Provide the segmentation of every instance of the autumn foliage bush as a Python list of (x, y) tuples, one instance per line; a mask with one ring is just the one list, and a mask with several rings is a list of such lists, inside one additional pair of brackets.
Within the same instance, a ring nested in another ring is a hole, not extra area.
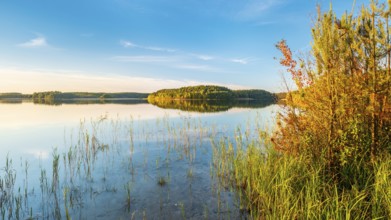
[[(357, 15), (346, 13), (339, 19), (331, 9), (324, 14), (318, 9), (318, 15), (312, 31), (313, 40), (311, 54), (309, 59), (295, 58), (285, 40), (278, 42), (276, 46), (282, 53), (280, 63), (290, 74), (296, 86), (295, 91), (289, 91), (286, 97), (285, 111), (279, 115), (278, 128), (272, 139), (276, 150), (284, 153), (296, 155), (310, 155), (315, 160), (324, 160), (328, 165), (327, 173), (341, 182), (345, 185), (352, 186), (354, 178), (368, 178), (363, 172), (367, 169), (371, 171), (372, 164), (391, 152), (390, 138), (391, 134), (391, 50), (389, 28), (390, 10), (389, 5), (379, 3), (372, 1), (369, 7), (363, 7)], [(352, 166), (360, 165), (360, 169), (351, 170)]]
[(267, 132), (259, 131), (260, 137), (247, 143), (240, 139), (243, 135), (238, 133), (236, 143), (223, 142), (215, 147), (214, 162), (220, 181), (234, 187), (241, 209), (247, 211), (252, 219), (391, 219), (391, 56), (391, 49), (389, 32), (390, 4), (382, 4), (372, 1), (369, 7), (364, 7), (357, 13), (346, 13), (338, 18), (331, 8), (326, 14), (319, 10), (312, 31), (313, 40), (311, 53), (306, 59), (295, 56), (283, 39), (275, 45), (282, 53), (281, 64), (290, 74), (295, 85), (293, 89), (287, 88), (283, 110), (278, 117), (276, 130), (269, 139)]

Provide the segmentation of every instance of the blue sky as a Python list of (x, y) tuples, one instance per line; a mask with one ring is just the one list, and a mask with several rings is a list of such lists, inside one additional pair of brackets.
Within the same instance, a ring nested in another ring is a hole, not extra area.
[[(60, 1), (40, 0), (11, 0), (0, 2), (0, 92), (9, 92), (13, 91), (26, 93), (51, 90), (70, 91), (112, 92), (129, 91), (150, 92), (163, 88), (202, 84), (218, 84), (235, 89), (242, 88), (251, 88), (264, 89), (275, 92), (283, 90), (281, 75), (283, 70), (275, 59), (279, 54), (274, 45), (278, 40), (285, 39), (295, 53), (309, 51), (311, 42), (310, 29), (316, 13), (316, 4), (320, 3), (324, 10), (328, 9), (330, 1), (320, 0), (242, 0), (238, 1), (208, 0), (75, 0)], [(353, 1), (333, 1), (333, 7), (338, 14), (351, 10)], [(357, 7), (365, 2), (357, 0)]]

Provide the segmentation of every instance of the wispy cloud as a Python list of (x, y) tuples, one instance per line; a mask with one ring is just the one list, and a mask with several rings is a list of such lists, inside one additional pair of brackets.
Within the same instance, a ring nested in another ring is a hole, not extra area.
[(168, 48), (154, 47), (144, 47), (144, 49), (156, 51), (170, 52), (174, 52), (177, 50)]
[(0, 82), (0, 92), (4, 92), (15, 91), (25, 93), (30, 93), (40, 91), (51, 91), (56, 90), (66, 92), (72, 92), (76, 91), (87, 92), (151, 92), (165, 88), (175, 88), (194, 85), (219, 85), (228, 87), (234, 89), (242, 89), (247, 87), (233, 84), (224, 84), (208, 81), (201, 81), (186, 79), (173, 79), (153, 78), (132, 76), (128, 76), (112, 74), (105, 74), (101, 73), (97, 76), (95, 72), (94, 75), (82, 71), (72, 70), (38, 70), (14, 68), (8, 68), (4, 69), (0, 68), (0, 76), (2, 79)]
[(135, 47), (139, 47), (137, 45), (132, 43), (133, 42), (121, 40), (120, 43), (123, 47), (128, 48)]
[[(187, 52), (182, 50), (177, 50), (160, 47), (153, 47), (141, 45), (125, 40), (121, 40), (120, 43), (124, 48), (136, 48), (153, 51), (159, 51), (168, 52), (172, 54), (172, 56), (157, 56), (153, 55), (117, 56), (111, 57), (110, 60), (120, 62), (124, 62), (165, 63), (169, 63), (168, 67), (179, 69), (196, 70), (206, 72), (224, 72), (224, 70), (216, 68), (212, 66), (208, 65), (202, 65), (208, 62), (208, 64), (225, 63), (235, 63), (245, 65), (250, 63), (257, 59), (249, 57), (245, 58), (230, 58), (222, 56), (212, 56), (207, 54)], [(184, 61), (188, 64), (183, 64)]]
[(113, 56), (115, 57), (111, 57), (111, 60), (119, 62), (143, 62), (150, 63), (167, 62), (173, 62), (177, 60), (173, 57), (161, 56)]
[(237, 13), (237, 17), (240, 19), (245, 19), (245, 20), (257, 18), (265, 12), (269, 10), (278, 5), (282, 4), (285, 0), (249, 0), (245, 2), (247, 2), (241, 10)]
[(248, 63), (247, 60), (243, 59), (231, 59), (231, 62), (243, 64), (247, 64)]
[(39, 36), (37, 37), (32, 39), (26, 42), (17, 45), (20, 47), (27, 48), (38, 48), (47, 47), (50, 45), (47, 42), (46, 38), (41, 36)]
[(130, 41), (122, 40), (121, 39), (120, 43), (123, 47), (128, 48), (138, 48), (148, 50), (155, 51), (166, 52), (173, 53), (171, 52), (176, 52), (177, 50), (169, 48), (159, 47), (151, 46), (147, 46), (136, 44)]
[(242, 64), (244, 65), (249, 63), (252, 59), (250, 58), (234, 58), (236, 59), (232, 59), (229, 61), (236, 63)]
[(195, 55), (198, 59), (206, 61), (209, 61), (214, 59), (216, 58), (208, 55)]
[[(236, 63), (243, 64), (243, 65), (248, 64), (257, 59), (251, 58), (227, 58), (220, 56), (213, 56), (205, 54), (200, 54), (188, 52), (180, 50), (160, 47), (154, 47), (141, 45), (125, 40), (121, 40), (120, 43), (124, 48), (136, 48), (153, 51), (159, 51), (172, 53), (176, 53), (180, 59), (174, 59), (174, 57), (160, 56), (116, 56), (111, 58), (111, 60), (122, 62), (173, 62), (181, 60), (191, 60), (195, 58), (202, 61), (215, 61)], [(176, 68), (187, 69), (210, 71), (216, 71), (216, 69), (209, 66), (201, 65), (192, 65), (194, 64), (188, 65), (179, 64), (172, 67)]]
[(261, 21), (254, 23), (254, 26), (266, 26), (270, 25), (277, 24), (280, 22), (278, 21)]
[(211, 72), (216, 72), (221, 71), (217, 68), (205, 65), (201, 65), (185, 64), (180, 64), (182, 65), (177, 65), (174, 67), (181, 69), (194, 70), (198, 71)]

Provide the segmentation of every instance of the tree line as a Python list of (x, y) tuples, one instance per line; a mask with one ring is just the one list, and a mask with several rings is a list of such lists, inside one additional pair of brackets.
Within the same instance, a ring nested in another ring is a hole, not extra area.
[(0, 99), (26, 99), (31, 98), (31, 95), (19, 93), (0, 93)]
[(46, 92), (36, 92), (32, 94), (32, 99), (35, 100), (59, 101), (63, 100), (76, 99), (112, 99), (131, 98), (144, 99), (148, 97), (148, 93), (100, 93), (78, 92), (65, 92), (65, 93), (57, 91), (50, 91)]
[(224, 100), (247, 99), (252, 99), (270, 101), (276, 99), (275, 95), (271, 93), (264, 90), (232, 90), (225, 87), (220, 86), (208, 85), (200, 85), (198, 86), (192, 86), (184, 87), (176, 89), (165, 89), (152, 93), (148, 96), (148, 100), (162, 100), (166, 99), (168, 100), (173, 99), (196, 100)]

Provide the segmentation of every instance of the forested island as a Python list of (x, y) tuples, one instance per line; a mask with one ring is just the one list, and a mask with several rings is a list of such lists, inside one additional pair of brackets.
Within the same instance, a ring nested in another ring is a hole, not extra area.
[(231, 100), (229, 101), (244, 99), (258, 100), (260, 101), (275, 102), (276, 98), (274, 94), (264, 90), (232, 90), (225, 87), (212, 85), (201, 85), (197, 86), (193, 86), (183, 87), (176, 89), (163, 89), (156, 92), (152, 93), (148, 96), (148, 102), (155, 102), (158, 100), (225, 100), (223, 101)]

